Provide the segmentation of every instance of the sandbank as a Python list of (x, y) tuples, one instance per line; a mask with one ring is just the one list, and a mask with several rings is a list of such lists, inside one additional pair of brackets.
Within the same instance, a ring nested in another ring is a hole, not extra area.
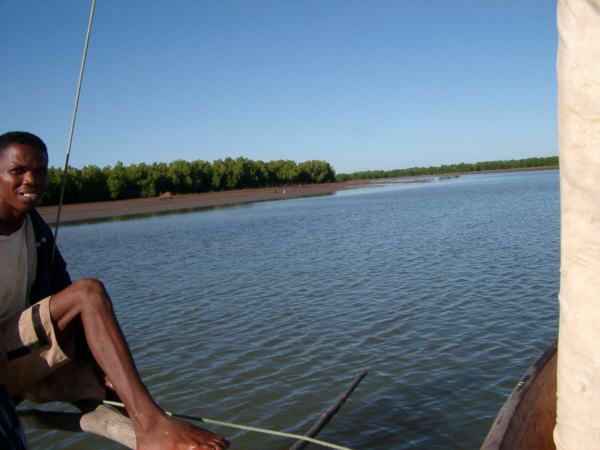
[[(71, 223), (88, 222), (165, 213), (177, 211), (194, 210), (222, 206), (274, 200), (297, 198), (330, 194), (334, 192), (364, 185), (367, 181), (356, 181), (261, 188), (191, 194), (171, 195), (162, 198), (158, 197), (87, 203), (68, 204), (62, 205), (60, 220), (60, 224)], [(57, 206), (40, 206), (37, 210), (47, 223), (52, 224), (56, 223)]]

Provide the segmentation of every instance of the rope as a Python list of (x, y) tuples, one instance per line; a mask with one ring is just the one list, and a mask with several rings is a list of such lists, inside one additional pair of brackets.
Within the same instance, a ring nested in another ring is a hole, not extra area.
[(87, 51), (94, 13), (96, 0), (92, 0), (92, 3), (85, 42), (79, 76), (73, 113), (69, 136), (64, 170), (57, 212), (54, 236), (54, 242), (51, 255), (51, 261), (50, 265), (52, 266), (55, 256), (57, 236), (59, 227), (60, 218), (66, 183), (68, 165), (72, 141), (73, 134), (76, 118), (81, 87), (84, 69), (87, 55)]
[[(279, 431), (238, 424), (205, 418), (199, 418), (176, 413), (166, 412), (166, 414), (179, 419), (190, 420), (237, 429), (256, 432), (299, 440), (302, 440), (325, 447), (341, 450), (352, 450), (350, 448), (330, 443), (303, 435), (283, 432)], [(103, 403), (110, 406), (124, 407), (123, 403), (106, 400), (104, 400)]]

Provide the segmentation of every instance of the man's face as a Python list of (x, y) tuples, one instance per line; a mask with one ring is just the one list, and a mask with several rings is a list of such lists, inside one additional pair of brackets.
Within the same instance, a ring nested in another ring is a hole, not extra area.
[(48, 181), (47, 170), (47, 158), (43, 151), (22, 144), (14, 143), (4, 150), (0, 157), (0, 217), (24, 217), (35, 209), (46, 189)]

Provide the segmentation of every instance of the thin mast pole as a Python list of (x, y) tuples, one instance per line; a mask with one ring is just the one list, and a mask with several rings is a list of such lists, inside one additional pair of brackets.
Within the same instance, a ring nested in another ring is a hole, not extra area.
[(89, 40), (94, 14), (96, 0), (92, 0), (92, 2), (87, 31), (84, 47), (78, 82), (74, 107), (68, 142), (68, 144), (62, 181), (57, 212), (54, 234), (54, 242), (51, 257), (51, 265), (53, 264), (56, 248), (56, 244), (60, 220), (60, 216), (64, 197), (69, 159), (72, 141), (78, 106), (82, 81), (86, 59)]

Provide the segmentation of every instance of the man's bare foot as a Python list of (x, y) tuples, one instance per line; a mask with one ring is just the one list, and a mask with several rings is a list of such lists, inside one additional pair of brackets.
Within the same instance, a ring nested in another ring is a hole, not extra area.
[(165, 415), (156, 423), (146, 432), (138, 434), (136, 429), (137, 449), (160, 449), (162, 450), (173, 449), (223, 450), (231, 446), (226, 439), (207, 430), (199, 428), (187, 422), (177, 420)]

